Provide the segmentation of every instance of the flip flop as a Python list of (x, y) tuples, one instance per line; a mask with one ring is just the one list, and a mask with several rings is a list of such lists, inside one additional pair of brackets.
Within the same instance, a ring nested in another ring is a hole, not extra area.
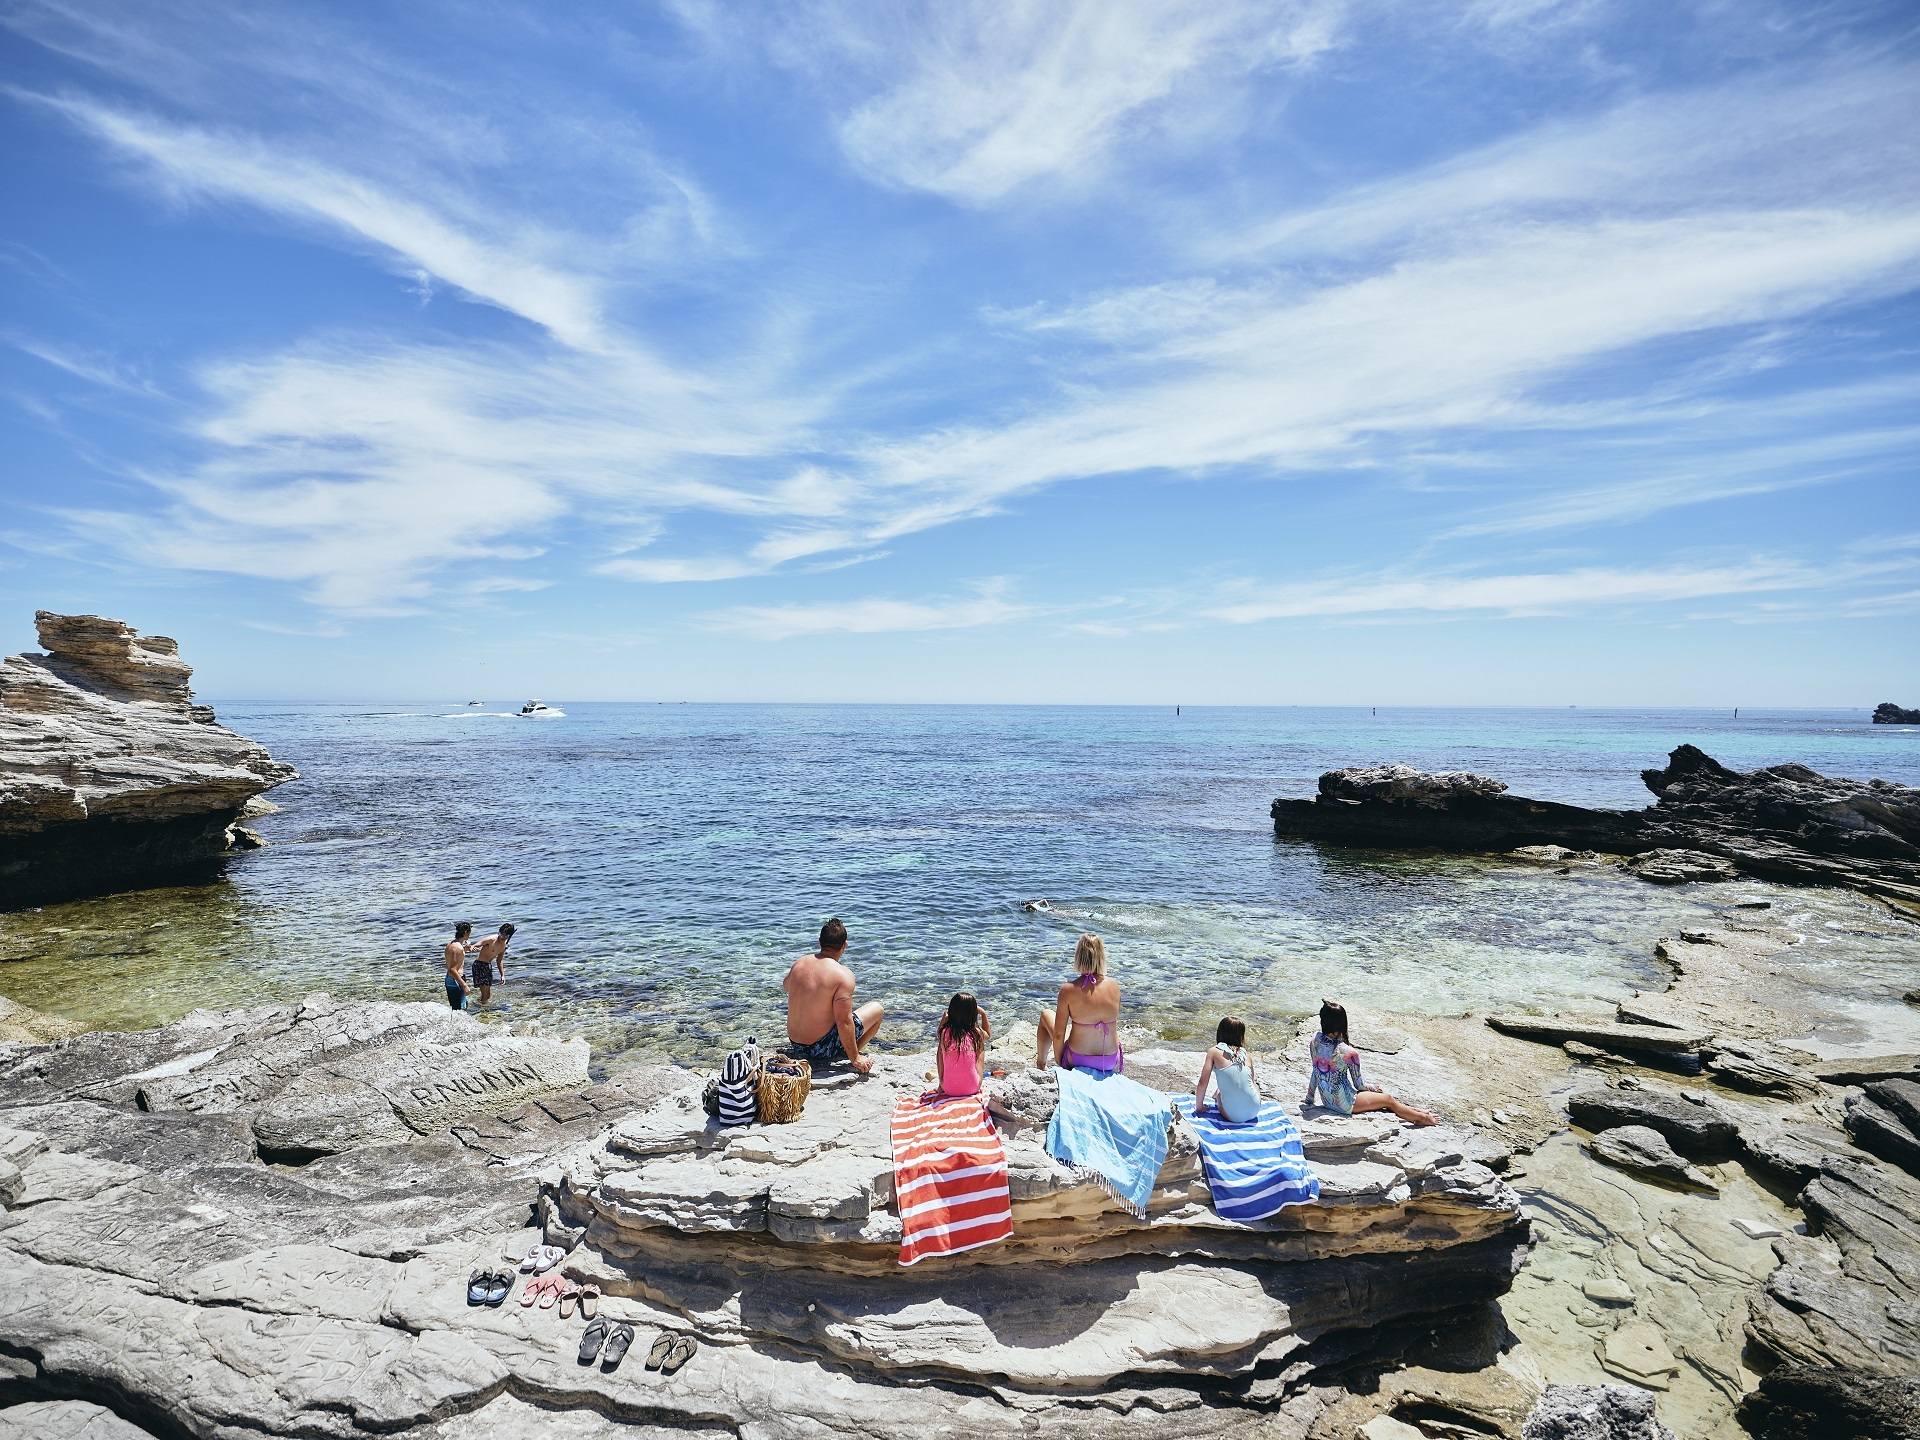
[(590, 1365), (598, 1354), (610, 1328), (606, 1320), (596, 1320), (586, 1326), (580, 1341), (578, 1353), (578, 1360), (581, 1365)]
[(675, 1340), (671, 1350), (661, 1367), (662, 1373), (671, 1376), (697, 1353), (697, 1344), (691, 1336), (682, 1335)]
[(541, 1295), (538, 1308), (553, 1309), (562, 1291), (562, 1283), (558, 1277), (546, 1277), (540, 1284)]
[(581, 1293), (579, 1285), (569, 1283), (562, 1288), (559, 1294), (559, 1317), (563, 1319), (571, 1318), (573, 1308)]
[(658, 1334), (649, 1351), (644, 1368), (655, 1370), (659, 1369), (673, 1348), (675, 1337), (672, 1332), (663, 1331)]
[(538, 1298), (541, 1291), (544, 1287), (538, 1279), (530, 1281), (523, 1286), (518, 1304), (523, 1308), (531, 1308)]
[(598, 1303), (602, 1292), (597, 1285), (589, 1283), (579, 1287), (579, 1300), (580, 1314), (583, 1318), (592, 1319), (598, 1314)]
[(528, 1273), (541, 1273), (552, 1268), (566, 1253), (555, 1246), (541, 1244), (530, 1247), (520, 1265), (521, 1271)]
[(603, 1358), (604, 1369), (611, 1370), (617, 1368), (635, 1338), (635, 1333), (631, 1325), (622, 1322), (614, 1325), (609, 1333)]
[(512, 1291), (515, 1281), (514, 1275), (510, 1272), (494, 1271), (485, 1276), (488, 1287), (485, 1302), (490, 1308), (497, 1308), (502, 1304)]
[(485, 1303), (492, 1276), (488, 1273), (476, 1270), (470, 1276), (467, 1292), (467, 1302), (469, 1306), (477, 1306)]

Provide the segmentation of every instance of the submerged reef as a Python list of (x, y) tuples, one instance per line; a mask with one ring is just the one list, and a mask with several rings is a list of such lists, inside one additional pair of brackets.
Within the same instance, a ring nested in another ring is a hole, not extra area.
[(36, 630), (45, 652), (15, 655), (0, 663), (0, 909), (149, 884), (216, 861), (231, 848), (258, 843), (236, 828), (250, 800), (298, 775), (293, 766), (274, 760), (264, 747), (218, 725), (212, 708), (196, 703), (188, 683), (192, 672), (170, 637), (144, 636), (118, 620), (39, 611)]

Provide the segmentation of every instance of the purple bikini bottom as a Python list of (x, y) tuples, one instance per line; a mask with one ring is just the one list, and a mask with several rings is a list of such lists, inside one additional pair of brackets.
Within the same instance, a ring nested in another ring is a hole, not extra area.
[(1108, 1072), (1119, 1072), (1124, 1070), (1124, 1056), (1119, 1053), (1108, 1055), (1086, 1055), (1075, 1051), (1070, 1047), (1065, 1047), (1061, 1059), (1068, 1068)]

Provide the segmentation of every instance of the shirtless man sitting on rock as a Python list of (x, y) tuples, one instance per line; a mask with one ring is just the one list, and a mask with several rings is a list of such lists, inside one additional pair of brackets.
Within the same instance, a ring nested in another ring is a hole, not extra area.
[(885, 1016), (880, 1002), (868, 1002), (856, 1010), (852, 1001), (856, 982), (853, 972), (840, 961), (849, 941), (845, 926), (837, 918), (828, 920), (820, 931), (818, 952), (795, 959), (782, 985), (789, 999), (787, 1026), (789, 1039), (810, 1063), (819, 1066), (844, 1058), (862, 1076), (871, 1073), (873, 1061), (860, 1055), (860, 1045), (875, 1036)]

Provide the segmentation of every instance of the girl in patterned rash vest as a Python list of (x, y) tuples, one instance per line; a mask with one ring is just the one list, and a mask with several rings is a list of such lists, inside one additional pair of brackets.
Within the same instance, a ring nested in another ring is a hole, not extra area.
[(1429, 1112), (1405, 1104), (1377, 1086), (1366, 1085), (1361, 1074), (1359, 1053), (1349, 1041), (1347, 1013), (1342, 1005), (1323, 999), (1320, 1011), (1320, 1031), (1312, 1041), (1309, 1085), (1304, 1104), (1319, 1104), (1346, 1114), (1385, 1109), (1417, 1126), (1435, 1125), (1438, 1118)]

